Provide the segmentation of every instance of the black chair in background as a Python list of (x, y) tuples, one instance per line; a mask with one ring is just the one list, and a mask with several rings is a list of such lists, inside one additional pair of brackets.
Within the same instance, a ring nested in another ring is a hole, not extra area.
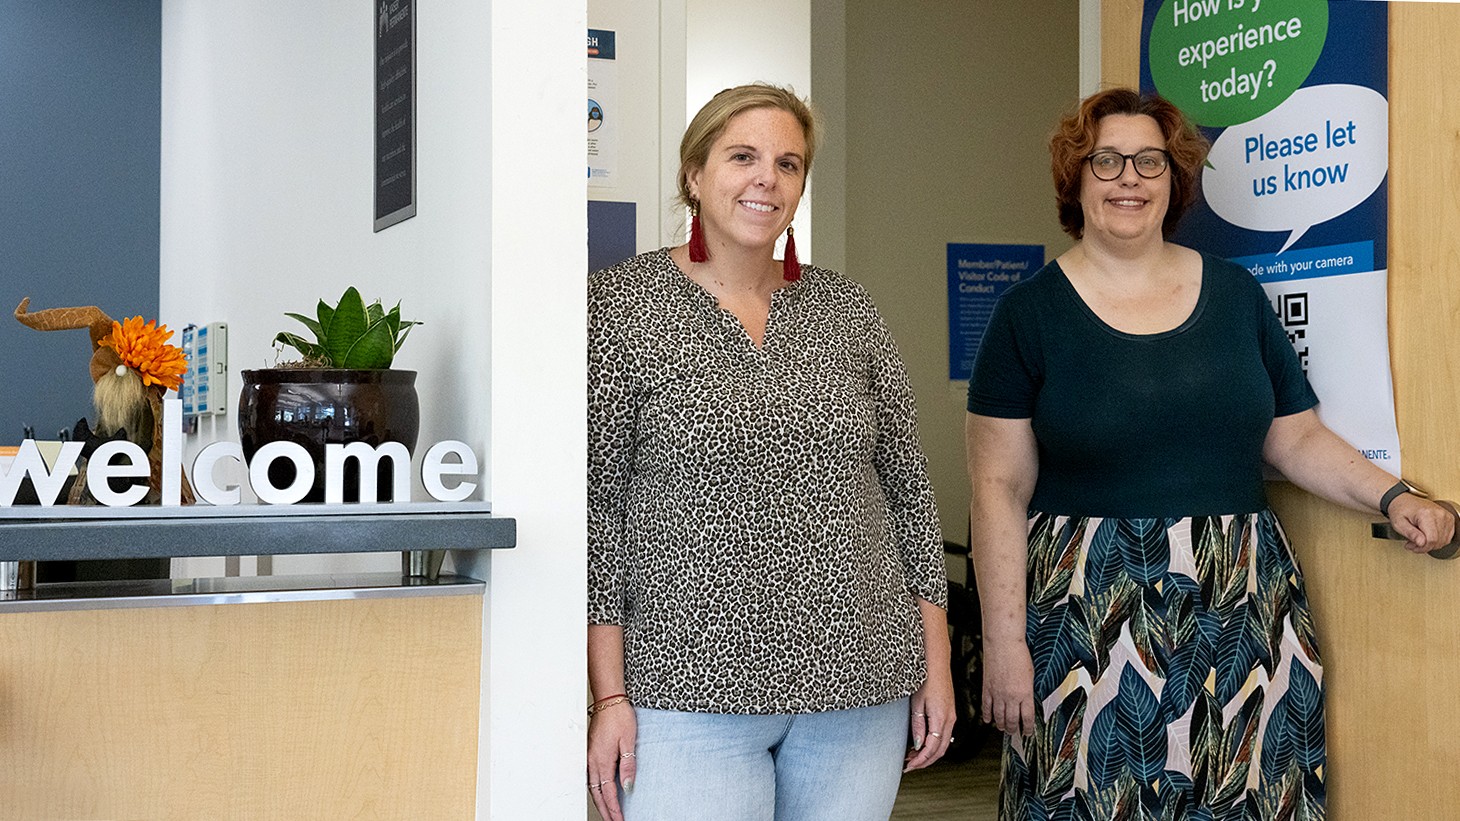
[(944, 540), (945, 561), (955, 567), (962, 564), (962, 580), (950, 573), (949, 586), (948, 621), (950, 627), (951, 663), (957, 721), (953, 741), (945, 757), (954, 760), (966, 759), (978, 753), (986, 742), (998, 736), (996, 728), (982, 722), (980, 718), (983, 668), (981, 611), (970, 548), (966, 545)]

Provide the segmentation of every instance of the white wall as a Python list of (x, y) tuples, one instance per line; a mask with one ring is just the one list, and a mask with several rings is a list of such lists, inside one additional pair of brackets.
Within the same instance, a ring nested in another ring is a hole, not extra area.
[(688, 110), (690, 117), (719, 90), (742, 83), (762, 81), (793, 87), (804, 96), (811, 93), (811, 0), (743, 0), (734, 4), (718, 0), (686, 0), (686, 33), (688, 44), (685, 69)]
[(481, 781), (492, 785), (489, 800), (479, 795), (479, 816), (503, 820), (580, 818), (585, 806), (586, 558), (586, 210), (584, 192), (586, 141), (584, 122), (586, 8), (582, 2), (494, 0), (492, 12), (490, 112), (491, 204), (492, 393), (491, 481), (494, 506), (518, 519), (518, 548), (492, 554), (486, 640), (490, 658), (484, 679), (483, 717), (488, 719), (480, 752)]
[[(791, 87), (803, 97), (811, 96), (811, 0), (745, 0), (729, 3), (718, 0), (686, 0), (686, 114), (691, 118), (716, 93), (728, 87), (760, 81)], [(817, 262), (811, 257), (813, 225), (810, 191), (815, 185), (819, 170), (814, 163), (811, 174), (811, 189), (804, 195), (792, 224), (797, 238), (798, 258), (805, 263)]]
[[(422, 321), (396, 359), (395, 367), (416, 370), (423, 404), (420, 442), (464, 438), (486, 462), (488, 343), (488, 205), (487, 106), (487, 7), (463, 1), (432, 6), (417, 19), (418, 217), (373, 234), (373, 17), (346, 3), (309, 3), (291, 6), (288, 16), (261, 14), (253, 2), (168, 0), (164, 3), (161, 258), (161, 319), (173, 328), (219, 320), (229, 323), (229, 412), (189, 439), (190, 451), (217, 438), (237, 440), (235, 408), (242, 369), (268, 367), (278, 361), (270, 343), (278, 331), (300, 328), (285, 311), (312, 315), (320, 297), (332, 302), (351, 284), (388, 305), (400, 300), (404, 317)], [(275, 572), (398, 568), (397, 556), (322, 558), (280, 557)], [(217, 561), (191, 564), (190, 570), (209, 576)]]
[[(245, 0), (163, 0), (162, 320), (172, 326), (226, 320), (234, 370), (271, 364), (270, 339), (288, 324), (284, 311), (309, 313), (319, 297), (333, 298), (353, 283), (367, 296), (402, 302), (405, 316), (423, 321), (397, 359), (397, 367), (419, 370), (423, 442), (462, 438), (484, 458), (486, 495), (499, 513), (518, 519), (518, 546), (461, 569), (488, 578), (478, 783), (479, 818), (574, 818), (584, 811), (582, 783), (585, 575), (584, 271), (586, 267), (583, 112), (585, 3), (580, 0), (442, 0), (417, 6), (417, 216), (378, 234), (372, 233), (373, 15), (369, 4), (305, 3), (266, 9)], [(236, 438), (231, 415), (201, 437)], [(384, 570), (399, 567), (395, 555), (375, 557)]]

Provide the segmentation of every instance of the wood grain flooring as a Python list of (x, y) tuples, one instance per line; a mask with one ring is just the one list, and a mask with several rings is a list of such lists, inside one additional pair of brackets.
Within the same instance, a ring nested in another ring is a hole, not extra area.
[(999, 743), (985, 743), (978, 754), (961, 761), (942, 761), (929, 768), (904, 775), (890, 821), (996, 821), (999, 777)]

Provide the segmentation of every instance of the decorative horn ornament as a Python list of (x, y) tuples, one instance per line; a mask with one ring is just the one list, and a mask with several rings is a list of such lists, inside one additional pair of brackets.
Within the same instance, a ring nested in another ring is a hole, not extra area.
[(68, 330), (85, 328), (89, 330), (93, 352), (97, 349), (103, 339), (112, 332), (113, 320), (97, 306), (55, 308), (32, 312), (27, 311), (31, 299), (25, 296), (15, 310), (14, 317), (23, 324), (38, 331)]

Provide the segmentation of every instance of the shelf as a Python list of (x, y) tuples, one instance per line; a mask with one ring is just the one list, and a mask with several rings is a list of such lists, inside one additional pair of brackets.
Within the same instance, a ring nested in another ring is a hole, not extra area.
[(262, 506), (258, 505), (106, 508), (70, 506), (0, 508), (0, 561), (31, 561), (348, 553), (438, 549), (480, 550), (513, 548), (516, 542), (516, 520), (492, 515), (489, 502)]
[(0, 598), (0, 615), (19, 612), (86, 611), (115, 609), (398, 598), (429, 596), (483, 595), (485, 584), (475, 579), (445, 575), (434, 581), (385, 573), (352, 574), (141, 580), (48, 584)]

